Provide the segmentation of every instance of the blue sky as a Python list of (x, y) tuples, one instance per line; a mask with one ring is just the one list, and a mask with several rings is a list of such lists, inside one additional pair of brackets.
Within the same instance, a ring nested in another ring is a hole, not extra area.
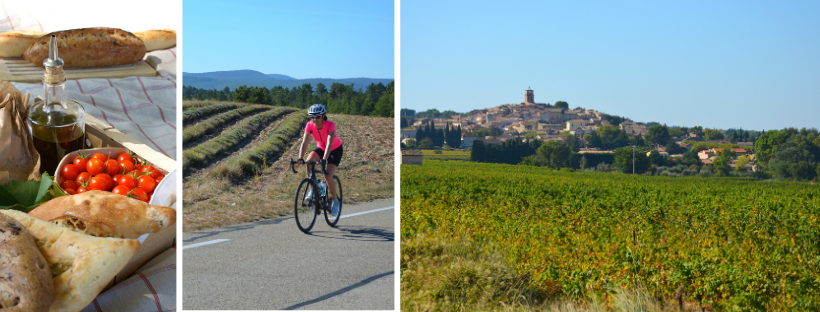
[(655, 121), (670, 125), (767, 130), (789, 127), (820, 127), (820, 1), (689, 1), (683, 2), (655, 1), (514, 1), (434, 1), (419, 0), (401, 2), (401, 106), (419, 111), (430, 109), (465, 111), (524, 101), (524, 89), (532, 87), (537, 103), (569, 102), (571, 108), (579, 106), (646, 122)]
[(394, 78), (394, 6), (392, 1), (216, 1), (183, 1), (183, 71), (194, 73), (229, 70), (251, 69), (267, 74), (284, 74), (298, 79), (311, 78)]

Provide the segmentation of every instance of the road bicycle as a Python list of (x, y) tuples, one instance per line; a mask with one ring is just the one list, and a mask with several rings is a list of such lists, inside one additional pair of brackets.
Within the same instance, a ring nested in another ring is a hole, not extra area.
[[(302, 180), (297, 189), (294, 204), (294, 212), (297, 225), (302, 232), (308, 233), (312, 228), (318, 215), (324, 211), (324, 216), (327, 223), (330, 227), (335, 227), (341, 216), (343, 195), (341, 183), (337, 175), (333, 177), (336, 187), (336, 195), (339, 202), (339, 212), (334, 216), (331, 215), (332, 200), (328, 187), (327, 182), (319, 179), (315, 174), (320, 173), (324, 175), (326, 167), (326, 162), (323, 158), (318, 161), (305, 161), (304, 164), (311, 165), (315, 165), (310, 167), (310, 176)], [(290, 169), (295, 173), (299, 173), (294, 169), (294, 164), (302, 164), (301, 162), (291, 159), (290, 164)], [(313, 188), (313, 197), (308, 200), (305, 199), (308, 193)], [(319, 186), (320, 181), (324, 184), (325, 189), (323, 193)], [(316, 163), (321, 164), (321, 171), (316, 169)]]

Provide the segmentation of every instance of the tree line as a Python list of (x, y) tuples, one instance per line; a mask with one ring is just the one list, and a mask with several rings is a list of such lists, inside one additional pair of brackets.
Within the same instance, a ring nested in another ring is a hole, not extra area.
[(339, 83), (333, 83), (329, 89), (321, 82), (314, 87), (310, 82), (291, 88), (276, 86), (272, 88), (242, 85), (231, 91), (227, 86), (222, 90), (212, 90), (200, 89), (193, 86), (183, 86), (183, 100), (208, 100), (227, 101), (280, 106), (290, 106), (304, 109), (314, 104), (324, 104), (330, 113), (387, 117), (394, 117), (394, 81), (385, 85), (381, 83), (367, 85), (364, 91), (360, 88), (355, 89), (353, 84), (347, 85)]
[(462, 131), (460, 125), (453, 127), (449, 122), (442, 129), (436, 129), (434, 122), (431, 121), (421, 126), (416, 128), (416, 147), (427, 149), (438, 147), (442, 147), (446, 145), (455, 148), (460, 148)]

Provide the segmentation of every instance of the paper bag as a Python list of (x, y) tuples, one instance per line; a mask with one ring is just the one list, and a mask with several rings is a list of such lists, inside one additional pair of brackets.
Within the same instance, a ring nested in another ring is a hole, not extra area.
[(0, 184), (7, 183), (11, 180), (22, 181), (40, 181), (40, 156), (35, 148), (32, 135), (28, 132), (26, 121), (27, 105), (30, 94), (22, 95), (20, 91), (9, 82), (0, 81)]

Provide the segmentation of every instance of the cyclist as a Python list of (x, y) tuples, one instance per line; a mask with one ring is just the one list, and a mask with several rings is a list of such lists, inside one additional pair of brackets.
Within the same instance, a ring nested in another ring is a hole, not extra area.
[[(336, 126), (334, 122), (327, 120), (326, 111), (325, 107), (320, 104), (315, 104), (309, 107), (308, 112), (311, 120), (307, 123), (299, 153), (299, 162), (304, 162), (303, 156), (310, 142), (308, 135), (311, 134), (317, 143), (317, 147), (311, 151), (307, 158), (307, 161), (316, 161), (322, 158), (326, 163), (326, 172), (324, 172), (325, 177), (332, 200), (331, 216), (338, 215), (340, 205), (336, 195), (335, 184), (333, 177), (340, 162), (343, 154), (342, 141), (336, 135)], [(310, 200), (314, 197), (312, 187), (305, 199)], [(310, 171), (313, 165), (306, 165), (308, 177), (310, 176)]]

